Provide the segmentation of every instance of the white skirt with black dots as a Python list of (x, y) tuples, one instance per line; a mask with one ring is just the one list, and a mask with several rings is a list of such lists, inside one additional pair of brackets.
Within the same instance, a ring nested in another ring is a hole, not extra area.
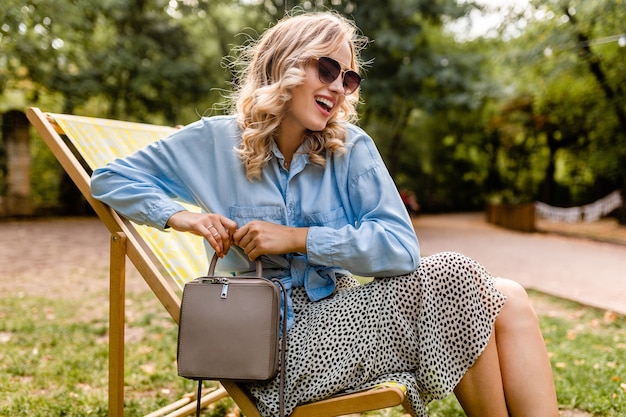
[[(422, 258), (418, 270), (411, 274), (396, 277), (380, 278), (361, 286), (351, 277), (341, 278), (333, 295), (321, 301), (310, 302), (303, 288), (295, 288), (292, 295), (296, 322), (289, 331), (286, 363), (285, 402), (286, 412), (288, 416), (296, 405), (323, 399), (338, 393), (366, 389), (384, 382), (395, 381), (406, 386), (410, 405), (417, 416), (427, 416), (426, 406), (431, 400), (443, 398), (450, 394), (463, 376), (484, 350), (489, 340), (495, 320), (506, 299), (494, 286), (494, 278), (477, 262), (458, 253), (447, 252)], [(267, 382), (249, 384), (248, 388), (254, 397), (263, 416), (279, 416), (278, 378)]]

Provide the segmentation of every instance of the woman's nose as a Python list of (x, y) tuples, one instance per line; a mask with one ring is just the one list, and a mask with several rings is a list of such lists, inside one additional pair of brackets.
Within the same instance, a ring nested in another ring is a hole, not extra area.
[(345, 89), (343, 85), (343, 77), (341, 73), (331, 84), (330, 82), (329, 88), (333, 91), (341, 94), (345, 94)]

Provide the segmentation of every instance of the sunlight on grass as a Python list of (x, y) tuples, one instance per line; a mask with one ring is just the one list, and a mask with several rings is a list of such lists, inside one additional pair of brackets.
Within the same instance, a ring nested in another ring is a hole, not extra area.
[[(107, 321), (108, 313), (103, 294), (71, 300), (26, 297), (20, 294), (1, 298), (0, 310), (0, 416), (107, 416), (107, 374), (108, 370)], [(585, 410), (597, 416), (612, 417), (626, 416), (626, 321), (624, 317), (584, 307), (536, 293), (530, 293), (539, 311), (546, 341), (553, 365), (561, 408)], [(176, 373), (176, 326), (150, 292), (128, 293), (127, 312), (126, 389), (125, 406), (126, 416), (139, 416), (155, 410), (195, 390), (195, 383), (178, 377)], [(431, 403), (430, 412), (433, 417), (460, 417), (465, 415), (452, 395), (447, 400)], [(225, 416), (232, 405), (230, 400), (204, 415)], [(366, 414), (370, 416), (401, 416), (401, 411), (397, 409)]]
[[(583, 307), (577, 304), (561, 300), (552, 300), (553, 303), (561, 305), (561, 309), (542, 315), (541, 319), (544, 335), (554, 369), (555, 379), (559, 401), (564, 407), (581, 409), (599, 416), (626, 416), (626, 317), (611, 313)], [(548, 297), (534, 294), (535, 298)]]

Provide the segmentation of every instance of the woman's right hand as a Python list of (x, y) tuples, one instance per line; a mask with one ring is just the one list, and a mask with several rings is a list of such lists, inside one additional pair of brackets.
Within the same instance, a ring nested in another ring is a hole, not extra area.
[(230, 219), (221, 215), (212, 213), (196, 213), (188, 211), (180, 211), (171, 216), (167, 221), (167, 225), (177, 231), (188, 232), (204, 237), (220, 258), (226, 255), (233, 243), (233, 235), (237, 228), (237, 224)]

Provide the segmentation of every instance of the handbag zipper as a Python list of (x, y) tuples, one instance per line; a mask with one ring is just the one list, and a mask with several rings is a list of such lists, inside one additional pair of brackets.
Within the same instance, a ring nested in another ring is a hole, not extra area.
[(228, 295), (228, 291), (229, 279), (224, 277), (217, 277), (215, 278), (202, 278), (201, 282), (203, 283), (216, 284), (222, 284), (222, 288), (220, 296), (220, 298), (225, 299), (226, 299)]

